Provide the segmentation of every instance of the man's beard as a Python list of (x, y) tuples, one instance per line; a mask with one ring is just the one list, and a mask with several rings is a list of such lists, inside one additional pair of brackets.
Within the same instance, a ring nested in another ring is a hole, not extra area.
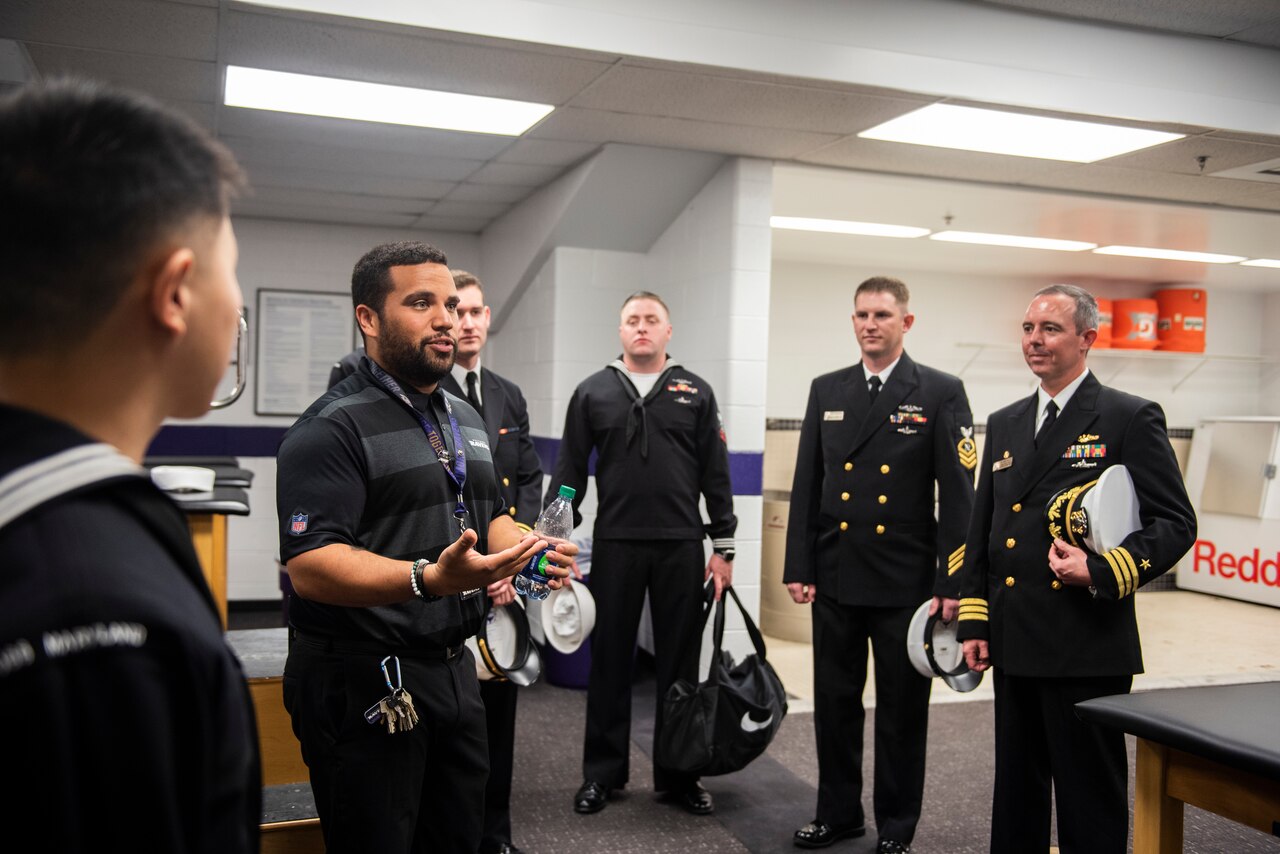
[(418, 389), (437, 384), (453, 367), (457, 346), (446, 355), (438, 354), (425, 343), (443, 338), (454, 341), (449, 335), (435, 336), (415, 342), (392, 325), (384, 323), (379, 349), (382, 367), (395, 377)]

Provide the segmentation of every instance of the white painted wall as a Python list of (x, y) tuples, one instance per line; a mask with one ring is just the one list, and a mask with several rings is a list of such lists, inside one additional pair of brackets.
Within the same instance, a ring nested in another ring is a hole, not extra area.
[[(488, 364), (522, 386), (528, 400), (533, 434), (560, 438), (568, 399), (579, 382), (619, 354), (618, 313), (625, 296), (641, 288), (660, 294), (670, 307), (674, 332), (670, 351), (682, 364), (709, 381), (716, 393), (731, 451), (763, 453), (765, 346), (768, 336), (769, 253), (772, 167), (767, 161), (735, 160), (722, 167), (646, 253), (558, 247), (532, 281), (500, 332), (490, 337)], [(752, 615), (758, 614), (760, 565), (761, 500), (758, 495), (735, 497), (735, 512), (739, 519), (735, 587)], [(746, 651), (747, 639), (739, 620), (730, 621), (725, 643), (738, 653)], [(579, 534), (588, 533), (594, 521), (595, 489), (590, 489), (583, 505), (584, 522)]]
[[(853, 292), (861, 281), (873, 275), (893, 275), (903, 279), (911, 290), (915, 325), (906, 338), (906, 349), (917, 361), (954, 373), (962, 372), (976, 421), (983, 423), (989, 413), (1031, 392), (1035, 384), (1018, 351), (1021, 319), (1032, 294), (1049, 280), (981, 277), (895, 269), (862, 269), (781, 261), (774, 263), (768, 370), (768, 415), (772, 418), (802, 418), (812, 377), (854, 363), (859, 355), (851, 324)], [(1161, 403), (1172, 427), (1193, 427), (1202, 415), (1243, 415), (1264, 412), (1259, 383), (1268, 372), (1267, 365), (1210, 359), (1197, 369), (1200, 357), (1098, 350), (1088, 360), (1102, 381)], [(1280, 298), (1208, 288), (1207, 353), (1263, 357), (1263, 331), (1268, 309), (1273, 321), (1280, 320)], [(1103, 298), (1136, 298), (1149, 296), (1156, 286), (1149, 283), (1077, 282)], [(993, 349), (980, 353), (961, 344), (991, 344)], [(1194, 369), (1195, 373), (1176, 390), (1172, 389)]]

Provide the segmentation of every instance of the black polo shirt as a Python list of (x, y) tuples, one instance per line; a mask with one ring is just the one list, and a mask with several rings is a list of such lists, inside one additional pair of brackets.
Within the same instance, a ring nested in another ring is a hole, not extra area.
[[(434, 559), (460, 535), (455, 514), (456, 490), (433, 451), (417, 417), (373, 377), (366, 360), (356, 372), (316, 401), (287, 432), (277, 456), (277, 501), (280, 529), (281, 558), (284, 562), (311, 550), (339, 542), (396, 560)], [(456, 645), (477, 631), (485, 602), (482, 588), (474, 593), (450, 596), (428, 604), (412, 598), (396, 605), (367, 608), (326, 605), (295, 596), (290, 603), (290, 622), (304, 632), (350, 640), (373, 640), (400, 647), (436, 648)], [(471, 408), (450, 395), (451, 407), (465, 445), (466, 471), (464, 494), (469, 524), (478, 534), (477, 551), (486, 552), (489, 522), (504, 512), (484, 423)], [(441, 390), (430, 396), (406, 389), (412, 405), (432, 421), (453, 456), (455, 449)], [(404, 588), (409, 595), (408, 568)]]

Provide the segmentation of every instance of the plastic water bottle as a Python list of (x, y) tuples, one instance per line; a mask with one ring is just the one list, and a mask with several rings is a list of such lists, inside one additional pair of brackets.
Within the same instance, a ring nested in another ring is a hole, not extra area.
[(548, 542), (549, 547), (533, 557), (514, 579), (513, 584), (516, 592), (533, 600), (544, 600), (550, 594), (549, 577), (545, 570), (549, 563), (547, 553), (554, 550), (557, 543), (569, 541), (573, 528), (572, 500), (576, 494), (574, 488), (562, 485), (556, 498), (542, 512), (535, 523), (534, 534)]

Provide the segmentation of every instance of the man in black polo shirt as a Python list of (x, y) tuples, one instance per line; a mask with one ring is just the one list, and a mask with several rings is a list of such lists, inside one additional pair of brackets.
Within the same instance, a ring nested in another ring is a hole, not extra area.
[[(282, 550), (296, 594), (289, 607), (293, 636), (285, 674), (285, 699), (307, 763), (328, 852), (474, 851), (478, 847), (488, 766), (485, 721), (473, 663), (461, 644), (480, 626), (485, 586), (515, 573), (546, 543), (521, 532), (504, 509), (484, 422), (465, 402), (437, 388), (454, 361), (458, 295), (443, 252), (419, 242), (377, 246), (357, 262), (352, 277), (353, 302), (368, 356), (357, 371), (315, 402), (284, 437), (278, 457), (278, 503)], [(364, 713), (400, 686), (409, 693), (420, 722), (390, 734), (382, 722), (369, 723)], [(566, 544), (555, 560), (567, 567), (576, 548)]]

